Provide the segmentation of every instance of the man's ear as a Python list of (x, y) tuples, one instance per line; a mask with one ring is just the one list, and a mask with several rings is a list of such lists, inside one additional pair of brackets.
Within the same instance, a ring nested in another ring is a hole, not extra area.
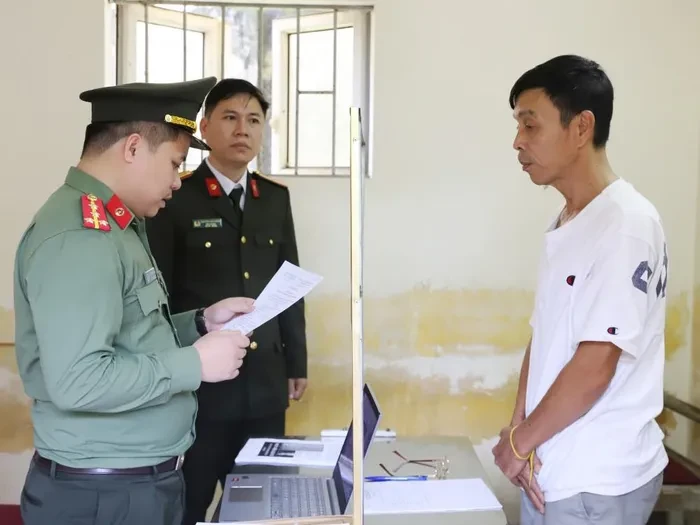
[(123, 150), (122, 151), (125, 162), (130, 163), (134, 162), (138, 151), (142, 147), (144, 139), (137, 133), (133, 133), (124, 140)]
[(576, 130), (579, 146), (583, 146), (590, 141), (592, 144), (595, 130), (595, 115), (589, 110), (585, 110), (576, 116)]
[(208, 140), (208, 131), (209, 119), (205, 116), (203, 116), (200, 121), (199, 126), (200, 133), (202, 138), (205, 142)]

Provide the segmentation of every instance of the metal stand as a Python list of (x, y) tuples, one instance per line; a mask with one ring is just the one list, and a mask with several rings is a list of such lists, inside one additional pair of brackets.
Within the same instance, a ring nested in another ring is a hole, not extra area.
[(351, 203), (351, 291), (352, 302), (351, 318), (353, 361), (352, 390), (353, 422), (353, 475), (354, 479), (353, 502), (353, 525), (363, 525), (364, 503), (363, 433), (364, 429), (363, 400), (364, 373), (363, 368), (363, 286), (362, 279), (363, 247), (362, 230), (363, 208), (362, 142), (360, 108), (353, 106), (350, 110), (350, 134), (351, 146), (350, 169)]

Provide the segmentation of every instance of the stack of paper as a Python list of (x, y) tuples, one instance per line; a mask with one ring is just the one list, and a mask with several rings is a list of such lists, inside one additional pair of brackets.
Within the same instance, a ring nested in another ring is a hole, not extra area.
[(458, 479), (415, 481), (395, 481), (364, 483), (364, 499), (365, 514), (395, 514), (460, 512), (498, 510), (503, 508), (493, 493), (482, 480), (478, 479)]
[(263, 465), (309, 467), (334, 467), (337, 461), (343, 443), (334, 441), (328, 442), (290, 439), (250, 438), (239, 453), (235, 461), (236, 465)]

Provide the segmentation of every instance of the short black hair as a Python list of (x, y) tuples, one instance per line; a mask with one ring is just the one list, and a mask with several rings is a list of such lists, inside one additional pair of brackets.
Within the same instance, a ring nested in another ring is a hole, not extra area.
[(596, 148), (603, 147), (608, 141), (613, 111), (614, 90), (611, 81), (598, 63), (577, 55), (562, 55), (551, 59), (525, 72), (515, 83), (510, 92), (509, 101), (511, 109), (514, 109), (518, 97), (526, 90), (537, 88), (543, 89), (560, 113), (562, 126), (568, 126), (574, 116), (586, 110), (591, 111), (595, 117), (593, 144)]
[(81, 156), (89, 155), (99, 155), (114, 145), (120, 140), (134, 133), (141, 135), (147, 142), (153, 152), (163, 143), (177, 140), (179, 135), (186, 132), (175, 126), (165, 123), (138, 121), (136, 122), (102, 123), (91, 123), (86, 128), (85, 137)]
[(266, 116), (270, 105), (261, 90), (247, 80), (235, 78), (230, 78), (222, 80), (214, 86), (207, 96), (204, 105), (204, 113), (208, 118), (218, 104), (239, 94), (249, 94), (257, 99), (263, 111), (263, 116)]

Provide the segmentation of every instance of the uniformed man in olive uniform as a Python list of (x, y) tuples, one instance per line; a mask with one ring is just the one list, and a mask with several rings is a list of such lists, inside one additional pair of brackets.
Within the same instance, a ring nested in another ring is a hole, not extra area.
[[(269, 104), (259, 89), (243, 79), (224, 79), (213, 88), (206, 99), (201, 127), (202, 135), (211, 149), (207, 158), (194, 172), (184, 178), (182, 188), (157, 217), (146, 222), (149, 240), (170, 292), (173, 312), (187, 311), (203, 301), (212, 302), (227, 296), (257, 297), (285, 260), (299, 265), (289, 191), (287, 187), (247, 168), (259, 153)], [(217, 481), (223, 482), (242, 446), (251, 436), (281, 436), (285, 434), (285, 414), (290, 399), (299, 400), (306, 387), (307, 363), (304, 302), (300, 301), (254, 331), (240, 377), (234, 381), (201, 385), (198, 394), (197, 440), (186, 456), (183, 468), (186, 482), (186, 525), (203, 521), (214, 494)]]
[(252, 299), (225, 299), (202, 310), (201, 305), (177, 315), (170, 315), (166, 289), (148, 246), (144, 219), (155, 214), (180, 186), (179, 169), (190, 147), (207, 148), (193, 136), (195, 118), (215, 78), (166, 85), (136, 84), (96, 89), (83, 93), (80, 99), (92, 103), (92, 122), (87, 128), (83, 154), (77, 166), (69, 169), (65, 182), (39, 209), (22, 238), (17, 251), (14, 274), (17, 360), (25, 390), (31, 399), (36, 453), (32, 459), (20, 499), (24, 525), (71, 524), (173, 525), (182, 521), (184, 484), (180, 467), (183, 455), (193, 442), (197, 403), (194, 392), (203, 381), (214, 382), (236, 378), (250, 340), (242, 334), (220, 330), (235, 314), (251, 311)]

